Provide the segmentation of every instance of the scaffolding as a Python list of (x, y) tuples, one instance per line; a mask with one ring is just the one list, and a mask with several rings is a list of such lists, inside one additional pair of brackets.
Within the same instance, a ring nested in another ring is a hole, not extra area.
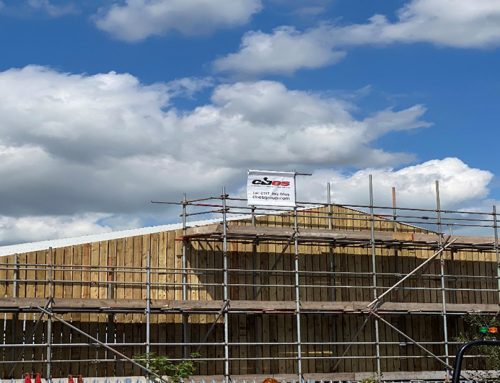
[[(110, 261), (111, 249), (107, 249), (104, 256), (90, 254), (89, 262), (61, 262), (53, 248), (48, 249), (38, 263), (16, 253), (0, 265), (0, 282), (4, 287), (0, 307), (3, 318), (3, 348), (0, 363), (5, 378), (37, 365), (44, 367), (44, 375), (50, 379), (56, 370), (65, 371), (62, 365), (104, 364), (108, 374), (117, 374), (119, 363), (136, 364), (132, 372), (152, 374), (147, 366), (138, 367), (134, 355), (175, 349), (174, 361), (188, 359), (193, 351), (203, 351), (195, 362), (207, 364), (203, 376), (222, 376), (224, 380), (265, 377), (271, 375), (287, 380), (354, 380), (369, 376), (381, 380), (408, 379), (448, 379), (453, 361), (452, 352), (460, 342), (456, 338), (465, 314), (497, 315), (499, 308), (500, 292), (498, 230), (496, 206), (490, 212), (447, 210), (441, 208), (439, 182), (435, 183), (436, 207), (432, 209), (398, 207), (394, 188), (391, 206), (375, 206), (372, 179), (370, 175), (367, 205), (332, 204), (330, 184), (325, 202), (299, 202), (297, 208), (287, 209), (247, 206), (245, 199), (228, 196), (224, 187), (220, 196), (189, 200), (184, 196), (181, 202), (157, 202), (181, 207), (181, 228), (175, 232), (175, 251), (181, 262), (164, 266), (153, 260), (154, 245), (141, 249), (143, 260), (140, 267)], [(140, 329), (131, 342), (121, 333), (119, 315), (130, 316)], [(425, 328), (409, 333), (408, 328), (419, 321), (436, 327), (441, 335), (438, 339), (422, 340)], [(89, 291), (89, 296), (81, 299), (65, 298), (65, 289), (74, 285)], [(161, 341), (161, 315), (168, 315), (176, 330)], [(214, 253), (213, 264), (194, 265), (190, 254)], [(193, 216), (208, 216), (212, 221), (203, 225), (191, 225)], [(249, 333), (261, 334), (273, 322), (275, 337), (257, 335), (251, 340)], [(202, 316), (199, 333), (193, 334), (193, 318)], [(233, 322), (258, 315), (244, 326), (233, 326)], [(169, 289), (180, 292), (171, 299), (161, 292)], [(325, 261), (320, 267), (310, 260), (321, 255)], [(89, 322), (98, 322), (97, 330), (84, 329)], [(355, 256), (338, 258), (337, 249)], [(411, 363), (419, 362), (433, 369), (420, 369)], [(238, 261), (240, 254), (249, 253), (243, 263)], [(70, 353), (77, 348), (88, 348), (87, 352)], [(311, 325), (321, 328), (312, 336)], [(482, 235), (466, 236), (468, 230)], [(119, 294), (121, 290), (131, 291), (125, 296)], [(36, 293), (28, 294), (28, 286)], [(86, 338), (77, 338), (75, 331)], [(152, 341), (152, 331), (158, 332)]]

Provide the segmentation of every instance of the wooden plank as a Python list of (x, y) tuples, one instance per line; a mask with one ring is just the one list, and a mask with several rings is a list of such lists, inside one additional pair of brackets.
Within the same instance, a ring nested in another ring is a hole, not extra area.
[(174, 274), (175, 264), (175, 233), (171, 232), (166, 232), (166, 254), (165, 252), (166, 259), (166, 269), (167, 273), (166, 278), (166, 282), (168, 286), (166, 290), (167, 292), (167, 299), (176, 299), (176, 288), (173, 283), (176, 283), (176, 274)]
[[(375, 360), (376, 352), (375, 343), (376, 339), (375, 334), (375, 330), (374, 328), (375, 324), (374, 318), (370, 318), (364, 329), (360, 334), (359, 340), (366, 340), (372, 343), (369, 345), (365, 346), (366, 355), (371, 356), (365, 363), (365, 369), (372, 371), (377, 371), (376, 366), (376, 358)], [(357, 331), (364, 322), (365, 318), (361, 317), (355, 317), (357, 324), (355, 331)], [(354, 334), (353, 333), (346, 341), (350, 342), (351, 338)], [(352, 351), (349, 355), (353, 355)], [(379, 328), (381, 325), (379, 322)]]
[(87, 245), (83, 245), (82, 252), (82, 293), (81, 297), (84, 299), (90, 299), (90, 288), (89, 283), (91, 275), (90, 270), (90, 249), (91, 251), (90, 245), (86, 244)]
[[(121, 294), (118, 295), (124, 299), (131, 299), (133, 296), (134, 287), (129, 283), (133, 281), (133, 273), (131, 273), (133, 265), (133, 237), (128, 237), (123, 239), (122, 247), (122, 257), (121, 264), (122, 268), (121, 279)], [(132, 323), (132, 315), (121, 315), (117, 317), (118, 322), (123, 320), (126, 323)], [(122, 366), (123, 371), (126, 372), (126, 366)]]
[[(332, 240), (348, 242), (359, 241), (369, 242), (371, 235), (369, 230), (342, 230), (325, 230), (314, 228), (301, 228), (300, 233), (301, 241), (315, 241), (319, 242), (323, 240), (331, 241)], [(276, 217), (271, 215), (268, 219), (271, 226), (230, 226), (228, 232), (228, 238), (251, 237), (256, 237), (282, 239), (289, 239), (293, 234), (293, 228), (287, 227), (276, 227), (275, 223)], [(386, 231), (375, 231), (375, 240), (382, 242), (406, 243), (411, 242), (416, 245), (437, 246), (439, 239), (438, 234), (428, 233), (410, 233)], [(493, 250), (494, 238), (490, 237), (452, 236), (447, 240), (455, 242), (450, 246), (454, 248), (465, 247), (484, 247)], [(220, 236), (222, 232), (220, 225), (203, 228), (188, 228), (186, 236), (189, 238), (209, 236)]]
[(90, 263), (91, 267), (90, 272), (90, 294), (89, 298), (94, 299), (99, 299), (99, 273), (98, 268), (99, 264), (99, 258), (100, 244), (97, 242), (90, 244)]
[[(276, 322), (276, 326), (277, 336), (278, 342), (285, 342), (288, 340), (286, 330), (287, 332), (286, 320), (286, 316), (282, 315), (277, 315), (275, 318)], [(281, 356), (275, 368), (278, 373), (283, 373), (287, 372), (287, 357), (291, 357), (287, 351), (286, 347), (278, 346), (277, 349), (279, 350), (277, 354)]]
[(478, 254), (472, 250), (471, 254), (473, 262), (473, 274), (475, 278), (472, 280), (474, 281), (473, 285), (474, 293), (474, 302), (482, 303), (482, 294), (479, 290), (481, 286), (480, 276), (481, 274)]
[(108, 299), (112, 299), (116, 297), (118, 288), (117, 283), (116, 285), (117, 279), (117, 273), (116, 271), (118, 254), (117, 241), (108, 241), (107, 250), (108, 252), (106, 264), (107, 264), (108, 270), (106, 277), (107, 284), (108, 282), (106, 295)]
[[(240, 315), (230, 315), (229, 318), (229, 343), (237, 342), (237, 338), (239, 333), (238, 330), (238, 322)], [(233, 360), (229, 362), (229, 369), (231, 374), (240, 370), (240, 366), (241, 362), (240, 360)], [(238, 358), (240, 354), (240, 346), (229, 346), (229, 358)]]
[(69, 299), (73, 297), (73, 287), (75, 283), (73, 283), (73, 270), (71, 269), (73, 264), (73, 255), (74, 249), (73, 245), (68, 247), (64, 248), (63, 263), (59, 267), (65, 267), (61, 269), (62, 278), (64, 281), (63, 289), (63, 293), (62, 297)]
[(108, 278), (109, 272), (107, 269), (109, 262), (109, 254), (108, 256), (109, 248), (109, 241), (100, 241), (99, 244), (98, 254), (99, 258), (99, 263), (102, 267), (98, 270), (98, 283), (99, 281), (98, 290), (98, 295), (97, 293), (99, 299), (104, 299), (108, 297)]
[[(160, 268), (159, 259), (159, 234), (155, 233), (150, 236), (150, 241), (151, 263), (152, 270), (151, 275), (151, 284), (152, 282), (151, 291), (151, 299), (158, 299), (158, 293), (159, 289), (157, 285), (159, 281), (159, 266)], [(156, 316), (155, 319), (159, 319)]]
[[(34, 275), (32, 269), (37, 263), (37, 254), (35, 253), (27, 254), (18, 254), (18, 259), (17, 263), (18, 267), (17, 278), (17, 296), (22, 297), (31, 296), (35, 296), (37, 293), (37, 282), (40, 278), (42, 281), (44, 277), (40, 275), (41, 270), (35, 270)], [(31, 262), (29, 262), (29, 255), (31, 255)], [(28, 266), (29, 263), (32, 266)], [(34, 280), (32, 278), (33, 276)]]
[[(84, 346), (80, 348), (80, 356), (79, 361), (80, 359), (79, 367), (78, 369), (83, 376), (89, 376), (89, 363), (81, 361), (89, 358), (89, 347)], [(89, 333), (90, 329), (90, 314), (84, 313), (80, 316), (81, 320), (78, 327), (84, 331), (84, 332)], [(87, 339), (82, 335), (78, 334), (77, 337), (79, 343), (86, 343)], [(85, 248), (84, 251), (85, 253)]]
[[(144, 300), (124, 299), (75, 299), (55, 298), (53, 306), (54, 312), (62, 313), (72, 311), (102, 313), (117, 311), (130, 312), (143, 312), (146, 304)], [(223, 301), (186, 301), (164, 300), (153, 300), (151, 308), (157, 312), (179, 312), (183, 311), (190, 312), (202, 312), (207, 311), (218, 312), (223, 305)], [(343, 301), (331, 302), (312, 302), (303, 301), (302, 306), (302, 312), (319, 313), (349, 313), (356, 314), (368, 312), (367, 306), (369, 302)], [(241, 312), (294, 313), (295, 303), (291, 301), (246, 301), (231, 301), (232, 311)], [(380, 314), (400, 313), (405, 314), (438, 314), (441, 310), (441, 303), (397, 302), (384, 302), (378, 310)], [(43, 298), (5, 298), (0, 301), (0, 309), (5, 312), (9, 311), (38, 312), (37, 306), (43, 306), (47, 300)], [(488, 313), (496, 313), (499, 306), (495, 304), (448, 304), (447, 308), (450, 314), (459, 314), (479, 312)]]
[[(167, 335), (168, 337), (169, 327), (170, 325), (169, 320), (169, 316), (164, 314), (159, 314), (158, 317), (158, 323), (162, 323), (163, 324), (162, 329), (158, 331), (158, 335), (157, 339), (159, 343), (166, 343), (168, 340)], [(168, 352), (166, 352), (166, 348), (165, 346), (161, 346), (160, 345), (159, 350), (158, 355), (167, 355), (168, 357)]]
[[(271, 342), (270, 325), (270, 320), (269, 315), (262, 315), (262, 339), (265, 344)], [(267, 344), (263, 346), (263, 357), (266, 359), (263, 359), (262, 367), (263, 373), (271, 373), (271, 364), (269, 359), (268, 359), (271, 355), (272, 351), (271, 350), (271, 345)]]
[(18, 257), (19, 270), (17, 282), (18, 285), (17, 290), (17, 296), (22, 297), (26, 297), (26, 289), (27, 285), (26, 280), (28, 279), (27, 276), (26, 264), (27, 262), (27, 254), (19, 254)]
[[(145, 280), (145, 269), (143, 263), (143, 251), (142, 247), (143, 243), (142, 236), (134, 236), (133, 239), (132, 256), (131, 265), (133, 269), (132, 272), (132, 280), (134, 284), (132, 288), (132, 298), (136, 300), (143, 300), (143, 288)], [(137, 323), (142, 321), (142, 315), (138, 314), (133, 314), (132, 319), (133, 323)]]
[[(332, 327), (330, 323), (331, 316), (323, 315), (321, 317), (321, 328), (320, 337), (321, 341), (325, 342), (329, 342), (331, 338), (330, 330)], [(333, 366), (330, 359), (324, 359), (323, 362), (322, 368), (319, 372), (325, 373), (330, 371)], [(330, 353), (331, 347), (324, 345), (320, 347), (322, 357), (331, 357), (331, 351)]]
[[(347, 337), (345, 337), (344, 341), (351, 342), (352, 338), (359, 328), (357, 321), (347, 317), (348, 316), (343, 316), (343, 320), (344, 322), (343, 326), (343, 330), (347, 329)], [(352, 371), (357, 370), (357, 362), (353, 359), (349, 358), (344, 360), (344, 365), (345, 371)], [(346, 355), (346, 356), (350, 356), (355, 355), (357, 350), (357, 346), (354, 344)]]
[(182, 300), (182, 271), (181, 273), (182, 265), (182, 242), (177, 240), (182, 236), (182, 230), (176, 230), (174, 234), (173, 241), (173, 255), (175, 263), (174, 264), (177, 271), (175, 275), (176, 286), (175, 293), (175, 300)]
[(9, 257), (0, 257), (0, 297), (4, 297), (10, 295), (6, 292), (8, 292), (8, 288), (9, 282), (6, 280), (11, 278), (10, 267), (10, 261), (13, 257), (11, 256)]
[(455, 269), (457, 277), (457, 288), (460, 289), (457, 293), (457, 303), (460, 304), (467, 303), (466, 293), (464, 291), (466, 288), (466, 276), (467, 276), (466, 272), (467, 268), (466, 261), (464, 256), (463, 251), (458, 251), (455, 256), (455, 262), (456, 264)]
[[(108, 315), (100, 315), (99, 318), (99, 329), (98, 327), (100, 339), (103, 343), (109, 340), (108, 335)], [(97, 365), (98, 371), (98, 376), (107, 376), (109, 369), (108, 371), (109, 362), (102, 362)], [(98, 347), (100, 360), (108, 359), (112, 358), (112, 353), (102, 347)], [(103, 276), (106, 278), (106, 275)]]
[(455, 260), (456, 255), (454, 250), (446, 252), (446, 262), (445, 266), (446, 274), (451, 275), (446, 278), (446, 286), (449, 290), (445, 293), (447, 293), (447, 302), (453, 303), (457, 303), (458, 297), (457, 290), (457, 278), (455, 277), (456, 273), (456, 268), (457, 264)]
[(488, 303), (489, 292), (485, 291), (488, 287), (487, 280), (486, 282), (485, 276), (487, 276), (486, 269), (486, 262), (485, 262), (482, 254), (478, 252), (476, 252), (477, 256), (477, 262), (479, 266), (479, 283), (478, 285), (481, 290), (480, 295), (480, 299), (477, 303)]
[[(61, 267), (61, 265), (64, 265), (65, 259), (65, 248), (57, 248), (52, 251), (52, 256), (53, 268), (52, 277), (54, 281), (53, 284), (53, 292), (55, 297), (64, 297), (64, 283), (59, 281), (64, 281), (64, 271)], [(47, 288), (47, 296), (50, 296), (50, 292)]]
[[(72, 285), (72, 298), (77, 299), (82, 298), (82, 285), (79, 281), (83, 281), (82, 276), (82, 256), (83, 246), (72, 246), (72, 252), (73, 256), (72, 265), (73, 270), (72, 273), (72, 278), (78, 282)], [(79, 318), (73, 317), (74, 320)]]
[[(394, 357), (391, 364), (392, 366), (392, 371), (402, 371), (400, 352), (401, 348), (399, 344), (398, 345), (399, 339), (399, 335), (394, 331), (390, 331), (386, 329), (386, 340), (396, 343), (395, 344), (387, 347), (386, 355), (391, 355)], [(391, 322), (398, 326), (398, 319), (397, 317)]]
[[(47, 266), (43, 266), (36, 268), (35, 272), (29, 273), (31, 274), (29, 278), (33, 278), (37, 281), (32, 284), (35, 286), (35, 291), (31, 290), (28, 294), (29, 297), (37, 297), (41, 298), (48, 297), (47, 278)], [(45, 265), (47, 262), (46, 251), (38, 251), (32, 254), (33, 259), (34, 257), (36, 265)]]
[[(123, 338), (126, 331), (125, 324), (125, 320), (120, 320), (122, 321), (115, 321), (116, 342), (119, 343), (123, 342)], [(115, 374), (118, 376), (125, 376), (124, 366), (124, 362), (119, 361), (117, 360), (115, 364)]]
[[(321, 330), (322, 328), (321, 318), (319, 314), (314, 314), (313, 317), (314, 333), (313, 338), (315, 342), (319, 342), (323, 341), (321, 336), (322, 334)], [(323, 369), (324, 359), (318, 357), (315, 361), (313, 366), (314, 370), (310, 372), (322, 371)], [(316, 358), (317, 356), (322, 357), (324, 356), (322, 352), (322, 346), (316, 344), (313, 348), (313, 354)]]
[(159, 234), (159, 245), (158, 243), (159, 248), (158, 261), (159, 272), (158, 279), (159, 285), (158, 290), (158, 294), (157, 299), (167, 299), (167, 292), (168, 288), (166, 285), (168, 280), (167, 271), (167, 232), (163, 232)]
[[(141, 324), (145, 322), (145, 318), (139, 318), (138, 314), (133, 324), (133, 337), (130, 337), (132, 341), (142, 340), (144, 342), (146, 338), (145, 335), (145, 326)], [(137, 355), (143, 355), (145, 352), (145, 346), (137, 345), (131, 348), (129, 356), (133, 357)], [(141, 371), (139, 368), (134, 366), (133, 371), (134, 376), (140, 375)]]

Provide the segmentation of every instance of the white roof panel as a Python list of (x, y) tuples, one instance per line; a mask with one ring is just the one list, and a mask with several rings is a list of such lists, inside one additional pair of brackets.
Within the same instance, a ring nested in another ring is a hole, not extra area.
[[(106, 233), (69, 238), (50, 240), (35, 242), (4, 246), (0, 246), (0, 256), (6, 256), (18, 253), (18, 254), (36, 251), (45, 250), (49, 248), (57, 248), (88, 243), (96, 242), (115, 239), (149, 234), (167, 231), (182, 229), (182, 223), (175, 224), (155, 226), (111, 232)], [(188, 227), (208, 225), (214, 223), (221, 222), (221, 219), (206, 220), (189, 222), (187, 224)], [(244, 215), (228, 217), (228, 221), (247, 219), (251, 217)]]

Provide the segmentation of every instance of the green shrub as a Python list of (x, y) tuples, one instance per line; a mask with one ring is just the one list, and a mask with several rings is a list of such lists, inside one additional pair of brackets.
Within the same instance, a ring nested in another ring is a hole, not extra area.
[(134, 356), (134, 360), (145, 367), (149, 365), (149, 370), (161, 376), (168, 376), (170, 381), (174, 383), (178, 383), (183, 379), (188, 378), (196, 372), (196, 368), (194, 359), (201, 356), (197, 353), (191, 353), (191, 359), (182, 360), (178, 362), (174, 362), (169, 359), (168, 356), (158, 355), (155, 353), (149, 353), (140, 355)]
[[(457, 340), (464, 343), (476, 340), (498, 340), (497, 334), (492, 334), (488, 333), (484, 334), (479, 331), (481, 327), (500, 327), (500, 318), (497, 316), (492, 316), (477, 314), (468, 314), (464, 317), (465, 327), (465, 331), (461, 333)], [(500, 371), (500, 347), (482, 346), (478, 346), (471, 348), (468, 352), (468, 354), (483, 355), (485, 356), (484, 366), (486, 370)], [(485, 380), (493, 382), (500, 382), (500, 378), (498, 374), (494, 374), (483, 371), (475, 370), (471, 378), (479, 380)]]

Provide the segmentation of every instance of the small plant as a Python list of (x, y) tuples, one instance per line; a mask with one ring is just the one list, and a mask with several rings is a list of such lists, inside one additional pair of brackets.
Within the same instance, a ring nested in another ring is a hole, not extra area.
[(368, 377), (363, 379), (359, 382), (362, 383), (377, 383), (377, 379), (374, 377)]
[(201, 357), (199, 353), (194, 353), (190, 354), (191, 358), (178, 362), (174, 362), (169, 359), (168, 356), (158, 355), (155, 353), (150, 353), (134, 356), (134, 360), (145, 367), (147, 367), (156, 374), (162, 376), (168, 376), (170, 381), (174, 383), (179, 383), (183, 379), (188, 378), (195, 373), (196, 369), (195, 363), (193, 359)]

